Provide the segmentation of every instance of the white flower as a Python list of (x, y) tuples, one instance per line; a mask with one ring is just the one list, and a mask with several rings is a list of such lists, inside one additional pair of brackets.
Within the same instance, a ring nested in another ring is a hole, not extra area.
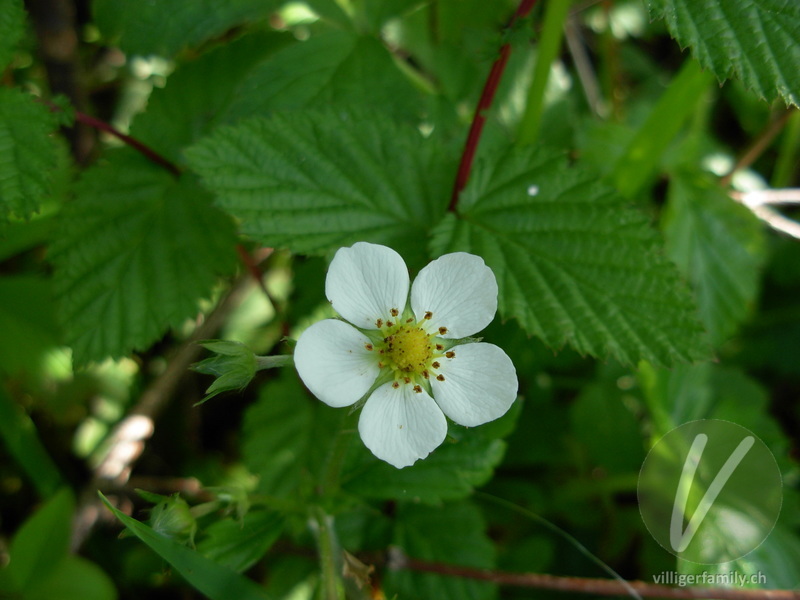
[(411, 287), (407, 269), (401, 256), (388, 247), (361, 242), (338, 250), (328, 270), (325, 293), (336, 311), (351, 324), (332, 319), (320, 321), (301, 333), (295, 352), (295, 364), (300, 376), (312, 393), (331, 407), (351, 406), (371, 391), (360, 415), (359, 432), (366, 446), (379, 458), (399, 468), (411, 465), (419, 458), (424, 458), (444, 441), (447, 431), (446, 416), (463, 426), (476, 426), (503, 416), (515, 400), (518, 386), (515, 368), (506, 353), (495, 345), (478, 342), (464, 343), (459, 339), (474, 335), (489, 324), (496, 313), (498, 288), (494, 274), (480, 257), (465, 253), (446, 254), (424, 267)]

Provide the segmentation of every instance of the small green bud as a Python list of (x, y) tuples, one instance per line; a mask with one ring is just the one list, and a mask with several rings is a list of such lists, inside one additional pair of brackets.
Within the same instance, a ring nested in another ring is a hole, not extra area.
[(197, 529), (197, 522), (187, 502), (176, 493), (169, 497), (139, 491), (140, 495), (151, 501), (158, 501), (150, 511), (149, 523), (153, 530), (165, 536), (181, 543), (194, 547), (194, 539)]
[(254, 377), (257, 370), (257, 357), (251, 350), (241, 343), (232, 341), (213, 340), (202, 343), (203, 347), (217, 354), (194, 365), (192, 369), (200, 373), (217, 376), (217, 378), (206, 391), (206, 395), (200, 404), (225, 391), (240, 390), (244, 389)]

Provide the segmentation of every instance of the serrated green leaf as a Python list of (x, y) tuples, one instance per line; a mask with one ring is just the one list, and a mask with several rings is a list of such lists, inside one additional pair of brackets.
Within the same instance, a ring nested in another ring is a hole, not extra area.
[(222, 34), (233, 26), (266, 18), (281, 3), (276, 0), (163, 0), (143, 3), (139, 0), (96, 0), (92, 5), (95, 22), (106, 37), (119, 37), (119, 47), (126, 53), (144, 55), (156, 54), (170, 57), (186, 47), (195, 46), (211, 38)]
[(148, 526), (126, 515), (111, 505), (103, 495), (97, 492), (106, 505), (122, 523), (144, 543), (165, 560), (193, 586), (211, 600), (229, 600), (234, 597), (240, 600), (264, 600), (268, 597), (264, 591), (252, 581), (188, 548), (155, 532)]
[(62, 232), (52, 249), (52, 259), (56, 265), (55, 286), (67, 338), (77, 365), (123, 355), (131, 351), (144, 349), (171, 327), (196, 313), (198, 300), (209, 295), (218, 276), (231, 271), (235, 262), (236, 238), (231, 220), (211, 205), (209, 197), (187, 177), (178, 179), (133, 152), (124, 151), (112, 155), (108, 163), (88, 170), (76, 187), (77, 198), (64, 211), (61, 224)]
[(16, 460), (34, 484), (41, 497), (51, 497), (62, 484), (60, 473), (41, 442), (34, 423), (22, 409), (0, 387), (0, 434), (10, 455)]
[(235, 97), (236, 85), (257, 63), (293, 39), (291, 35), (278, 33), (260, 34), (246, 36), (211, 51), (193, 61), (182, 64), (169, 76), (166, 87), (155, 89), (148, 99), (147, 110), (135, 117), (131, 130), (132, 136), (155, 149), (162, 155), (176, 162), (182, 161), (182, 149), (210, 131), (218, 122), (222, 113)]
[(342, 487), (347, 491), (364, 498), (380, 499), (411, 500), (428, 504), (439, 504), (443, 501), (464, 498), (473, 492), (475, 488), (487, 482), (502, 459), (506, 448), (505, 442), (485, 435), (480, 429), (463, 430), (459, 429), (460, 439), (454, 442), (446, 442), (426, 458), (409, 467), (398, 469), (374, 457), (361, 445), (356, 446), (352, 461), (342, 478)]
[[(448, 505), (443, 509), (405, 503), (398, 505), (394, 543), (409, 557), (418, 559), (468, 567), (490, 569), (494, 566), (495, 556), (494, 545), (485, 533), (486, 525), (480, 512), (474, 505), (465, 502)], [(497, 589), (495, 585), (468, 579), (402, 570), (387, 572), (386, 585), (389, 597), (395, 594), (400, 598), (434, 598), (444, 600), (486, 600), (496, 597)]]
[(480, 165), (460, 199), (460, 218), (448, 218), (439, 226), (433, 244), (434, 254), (461, 250), (481, 255), (494, 272), (499, 284), (499, 311), (504, 318), (517, 318), (525, 330), (540, 337), (547, 345), (557, 348), (567, 343), (580, 352), (602, 357), (610, 354), (629, 364), (643, 359), (666, 365), (708, 358), (708, 346), (692, 300), (673, 265), (664, 258), (657, 238), (642, 215), (589, 173), (569, 165), (563, 156), (533, 149), (512, 149), (495, 164)]
[(667, 252), (694, 287), (701, 319), (710, 333), (714, 343), (720, 343), (729, 337), (750, 313), (759, 291), (760, 271), (765, 259), (765, 243), (763, 227), (749, 210), (734, 201), (714, 182), (699, 175), (678, 174), (670, 180), (669, 197), (664, 223)]
[(253, 70), (236, 90), (235, 99), (225, 117), (230, 122), (252, 116), (265, 115), (273, 110), (307, 108), (336, 105), (348, 110), (358, 106), (368, 108), (379, 107), (382, 111), (401, 116), (412, 114), (412, 108), (419, 99), (418, 93), (396, 67), (387, 49), (376, 39), (342, 31), (329, 31), (282, 50)]
[(781, 97), (785, 102), (800, 105), (800, 72), (797, 67), (800, 61), (800, 3), (782, 0), (648, 0), (651, 17), (664, 19), (671, 34), (683, 47), (689, 46), (703, 67), (711, 70), (720, 80), (735, 76), (739, 78), (760, 97), (769, 100)]
[(212, 560), (237, 572), (245, 571), (262, 558), (282, 533), (285, 521), (279, 514), (271, 511), (261, 510), (248, 512), (242, 520), (226, 519), (215, 523), (207, 528), (204, 533), (206, 537), (198, 545), (197, 550)]
[(57, 148), (50, 135), (56, 127), (57, 119), (44, 105), (36, 102), (33, 97), (16, 89), (0, 88), (0, 155), (3, 159), (0, 163), (0, 220), (12, 215), (26, 218), (41, 208), (43, 198), (49, 191), (49, 176), (57, 161)]
[(297, 499), (300, 494), (299, 490), (312, 474), (317, 472), (323, 458), (318, 455), (327, 451), (336, 432), (341, 412), (329, 408), (305, 393), (295, 373), (289, 371), (263, 387), (258, 401), (249, 408), (245, 414), (242, 430), (242, 453), (245, 464), (251, 472), (259, 477), (258, 491), (273, 497)]
[(217, 203), (240, 220), (243, 233), (268, 246), (288, 248), (299, 253), (322, 253), (330, 249), (363, 240), (385, 244), (396, 248), (414, 265), (425, 253), (419, 241), (444, 212), (452, 173), (437, 156), (438, 145), (432, 140), (424, 140), (416, 128), (398, 125), (378, 114), (325, 111), (276, 113), (268, 119), (257, 118), (244, 121), (234, 127), (221, 128), (186, 152), (190, 164), (201, 176), (205, 185), (217, 195)]
[(25, 18), (25, 12), (23, 4), (23, 0), (4, 0), (0, 5), (0, 71), (8, 65), (12, 58), (17, 44), (24, 34)]

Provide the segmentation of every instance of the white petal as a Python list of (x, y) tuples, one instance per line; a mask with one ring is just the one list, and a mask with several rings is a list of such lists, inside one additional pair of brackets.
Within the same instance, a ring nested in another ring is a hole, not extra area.
[(326, 296), (340, 315), (358, 327), (365, 329), (377, 329), (375, 324), (377, 319), (388, 320), (392, 308), (402, 313), (405, 307), (409, 288), (409, 278), (407, 268), (401, 256), (390, 248), (360, 241), (349, 248), (342, 248), (338, 250), (329, 268), (326, 280)]
[(452, 359), (440, 358), (441, 367), (438, 372), (445, 377), (445, 381), (439, 381), (432, 376), (430, 380), (435, 400), (445, 414), (455, 422), (465, 426), (476, 426), (494, 420), (505, 414), (517, 397), (518, 383), (515, 369), (511, 360), (502, 349), (494, 345), (485, 343), (471, 343), (456, 346), (453, 350), (456, 356)]
[(342, 407), (352, 405), (366, 393), (375, 381), (379, 372), (375, 352), (367, 350), (365, 345), (371, 341), (360, 332), (348, 324), (337, 320), (329, 319), (315, 323), (303, 332), (298, 340), (294, 354), (295, 367), (304, 383), (315, 396), (332, 407)]
[(429, 323), (430, 330), (445, 326), (448, 332), (441, 337), (452, 339), (467, 337), (484, 329), (493, 319), (497, 309), (498, 286), (494, 274), (479, 256), (460, 252), (445, 255), (432, 262), (422, 269), (415, 280), (411, 290), (411, 306), (418, 320), (422, 319), (428, 311), (433, 315)]
[(366, 402), (359, 419), (359, 432), (364, 443), (376, 456), (398, 468), (412, 465), (417, 459), (424, 458), (444, 441), (447, 430), (447, 422), (441, 410), (426, 392), (415, 393), (411, 384), (403, 384), (398, 388), (393, 388), (391, 383), (387, 383), (376, 390)]

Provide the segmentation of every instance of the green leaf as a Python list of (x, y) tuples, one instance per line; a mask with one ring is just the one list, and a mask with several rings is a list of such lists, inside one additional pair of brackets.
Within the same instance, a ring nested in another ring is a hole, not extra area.
[(0, 331), (4, 332), (0, 338), (0, 372), (13, 373), (23, 370), (34, 370), (44, 353), (58, 344), (59, 338), (51, 286), (50, 282), (39, 277), (31, 276), (0, 277)]
[(62, 600), (116, 600), (117, 592), (112, 581), (108, 575), (94, 563), (77, 556), (66, 556), (57, 565), (52, 573), (42, 581), (38, 579), (24, 595), (24, 600), (51, 600), (55, 598)]
[(453, 427), (452, 433), (458, 434), (460, 439), (447, 441), (426, 458), (409, 467), (398, 469), (376, 458), (360, 444), (356, 446), (352, 462), (342, 478), (342, 488), (363, 498), (411, 500), (428, 504), (439, 504), (443, 501), (465, 498), (477, 487), (490, 480), (495, 468), (502, 460), (506, 446), (504, 441), (491, 438), (478, 428), (469, 430)]
[(25, 12), (23, 4), (23, 0), (4, 0), (0, 5), (0, 70), (2, 70), (8, 65), (12, 58), (17, 45), (24, 34), (25, 18)]
[(547, 345), (557, 348), (568, 343), (580, 352), (602, 357), (611, 354), (626, 363), (635, 363), (642, 359), (665, 365), (708, 358), (707, 343), (690, 296), (673, 265), (664, 258), (659, 242), (643, 216), (585, 170), (570, 167), (563, 156), (533, 149), (512, 149), (494, 164), (484, 164), (477, 168), (459, 203), (460, 218), (448, 217), (439, 227), (433, 241), (434, 254), (463, 250), (481, 255), (496, 274), (499, 287), (499, 310), (504, 318), (517, 318), (526, 332), (539, 336)]
[(759, 290), (760, 272), (765, 259), (765, 244), (763, 227), (752, 213), (743, 206), (734, 201), (711, 178), (683, 173), (675, 175), (670, 181), (669, 201), (663, 221), (667, 252), (694, 287), (701, 319), (711, 335), (713, 343), (718, 344), (726, 340), (751, 312)]
[(235, 99), (226, 115), (227, 121), (235, 121), (241, 118), (266, 114), (274, 110), (308, 108), (336, 105), (346, 109), (354, 107), (379, 107), (382, 111), (405, 117), (419, 100), (419, 94), (395, 65), (389, 51), (375, 38), (359, 36), (345, 31), (329, 31), (283, 49), (254, 69), (236, 90)]
[(290, 41), (292, 37), (285, 34), (272, 33), (249, 35), (208, 52), (196, 60), (182, 64), (169, 76), (166, 87), (155, 89), (148, 99), (147, 110), (135, 117), (131, 130), (132, 136), (155, 149), (162, 155), (176, 162), (182, 161), (182, 149), (209, 132), (219, 121), (222, 113), (235, 97), (237, 84), (257, 63)]
[(56, 267), (55, 284), (68, 343), (72, 346), (76, 363), (81, 364), (124, 355), (133, 350), (142, 350), (159, 338), (171, 326), (175, 326), (196, 313), (198, 299), (209, 295), (218, 275), (231, 271), (235, 262), (234, 248), (236, 240), (231, 222), (210, 204), (209, 197), (186, 176), (179, 180), (133, 152), (123, 151), (112, 155), (108, 163), (88, 170), (76, 188), (77, 198), (64, 211), (61, 226), (62, 233), (53, 247), (52, 258)]
[(256, 118), (217, 131), (187, 152), (190, 164), (202, 177), (205, 185), (217, 195), (217, 203), (240, 220), (242, 231), (267, 246), (288, 248), (299, 253), (323, 253), (330, 249), (363, 240), (394, 246), (413, 264), (425, 253), (419, 241), (445, 210), (452, 171), (440, 165), (437, 157), (438, 145), (432, 140), (424, 140), (415, 128), (398, 125), (378, 113), (358, 113), (309, 110), (301, 113), (276, 113), (268, 119)]
[(247, 513), (242, 520), (227, 519), (216, 522), (205, 530), (205, 538), (197, 546), (198, 551), (215, 562), (238, 572), (245, 571), (262, 558), (282, 533), (284, 526), (284, 519), (277, 513), (265, 510), (255, 510)]
[(59, 563), (67, 554), (69, 545), (74, 507), (74, 499), (70, 490), (63, 488), (26, 521), (15, 534), (10, 550), (11, 561), (9, 567), (11, 578), (18, 590), (25, 591), (54, 572)]
[(800, 73), (796, 67), (800, 62), (800, 6), (797, 2), (781, 0), (648, 0), (651, 18), (664, 18), (671, 35), (684, 47), (690, 46), (693, 54), (704, 68), (711, 70), (720, 80), (735, 76), (739, 78), (760, 97), (769, 100), (781, 97), (785, 102), (800, 105)]
[(119, 46), (125, 53), (145, 55), (154, 54), (170, 57), (186, 47), (195, 46), (240, 24), (266, 18), (280, 3), (276, 0), (164, 0), (143, 3), (139, 0), (98, 0), (92, 4), (95, 22), (106, 37), (119, 37)]
[[(494, 545), (485, 533), (486, 525), (479, 510), (471, 504), (465, 502), (446, 505), (442, 508), (426, 507), (404, 502), (398, 506), (394, 542), (408, 557), (460, 566), (491, 569), (494, 565), (495, 557)], [(386, 579), (387, 598), (394, 594), (399, 598), (434, 598), (444, 600), (486, 600), (496, 597), (497, 589), (495, 585), (462, 578), (401, 570), (388, 572)]]
[(18, 462), (37, 489), (38, 493), (43, 497), (51, 497), (62, 484), (60, 473), (39, 438), (35, 425), (27, 415), (0, 387), (0, 433), (11, 456)]
[(12, 214), (25, 219), (40, 209), (44, 197), (49, 192), (49, 176), (57, 161), (57, 148), (50, 135), (56, 127), (57, 119), (44, 105), (36, 102), (33, 97), (18, 90), (2, 87), (0, 91), (0, 153), (4, 158), (0, 163), (0, 221)]
[(105, 497), (98, 492), (104, 503), (124, 525), (144, 543), (165, 560), (193, 586), (211, 600), (227, 600), (234, 598), (241, 600), (264, 600), (268, 597), (261, 588), (252, 581), (188, 548), (155, 532), (148, 526), (126, 515), (111, 505)]

